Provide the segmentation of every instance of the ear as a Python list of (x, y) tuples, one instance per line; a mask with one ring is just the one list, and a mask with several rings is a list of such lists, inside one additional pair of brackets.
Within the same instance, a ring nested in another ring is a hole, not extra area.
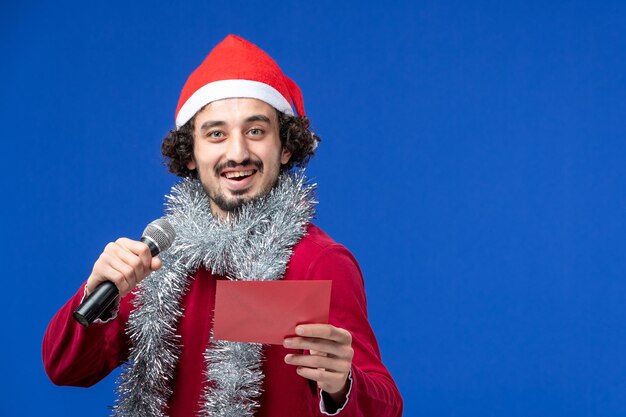
[(281, 151), (281, 157), (280, 159), (281, 165), (284, 165), (288, 163), (290, 158), (291, 158), (292, 153), (290, 151), (283, 147)]
[(191, 171), (195, 170), (197, 166), (194, 159), (192, 157), (186, 164), (187, 169)]

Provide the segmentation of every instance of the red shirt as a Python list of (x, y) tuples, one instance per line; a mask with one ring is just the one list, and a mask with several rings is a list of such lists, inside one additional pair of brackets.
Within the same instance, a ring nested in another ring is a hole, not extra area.
[[(356, 261), (347, 249), (336, 243), (317, 227), (311, 224), (305, 236), (295, 247), (283, 280), (333, 280), (329, 322), (335, 326), (346, 329), (352, 334), (354, 354), (352, 369), (352, 385), (348, 401), (339, 414), (343, 416), (400, 416), (402, 412), (402, 399), (393, 380), (381, 361), (376, 340), (368, 321), (363, 279)], [(47, 374), (55, 384), (87, 387), (95, 384), (128, 359), (130, 342), (124, 331), (131, 308), (132, 294), (122, 299), (118, 316), (112, 321), (83, 328), (72, 317), (72, 313), (82, 300), (83, 292), (82, 287), (52, 319), (44, 337), (43, 346), (43, 359)], [(209, 343), (215, 300), (215, 284), (217, 279), (225, 279), (204, 269), (195, 272), (188, 293), (181, 299), (184, 312), (177, 330), (182, 345), (178, 365), (172, 379), (172, 392), (166, 412), (170, 417), (188, 417), (196, 415), (201, 406), (200, 397), (206, 384), (204, 376), (205, 367), (203, 354)], [(289, 351), (281, 346), (271, 345), (264, 348), (264, 369), (263, 393), (259, 399), (260, 406), (255, 417), (306, 416), (322, 416), (319, 391), (314, 383), (296, 374), (295, 367), (284, 363), (284, 357)]]

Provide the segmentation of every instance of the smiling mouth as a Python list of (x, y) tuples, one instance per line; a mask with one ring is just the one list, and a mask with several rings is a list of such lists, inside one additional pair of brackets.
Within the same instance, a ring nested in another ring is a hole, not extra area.
[(250, 168), (249, 170), (233, 171), (222, 173), (223, 174), (221, 175), (227, 179), (237, 181), (241, 181), (253, 175), (258, 171)]

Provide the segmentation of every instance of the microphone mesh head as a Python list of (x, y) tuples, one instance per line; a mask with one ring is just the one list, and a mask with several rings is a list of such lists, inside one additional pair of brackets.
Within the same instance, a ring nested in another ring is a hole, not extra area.
[(150, 223), (143, 232), (142, 236), (151, 239), (157, 246), (160, 252), (167, 250), (171, 245), (175, 239), (176, 233), (173, 227), (165, 217), (162, 217)]

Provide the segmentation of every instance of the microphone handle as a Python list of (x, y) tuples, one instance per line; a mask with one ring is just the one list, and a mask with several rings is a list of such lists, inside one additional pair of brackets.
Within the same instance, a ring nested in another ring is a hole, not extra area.
[(98, 285), (94, 291), (90, 295), (86, 297), (77, 309), (73, 312), (73, 316), (82, 326), (87, 327), (97, 318), (103, 314), (119, 296), (119, 292), (113, 282), (109, 281), (105, 281)]
[[(89, 296), (84, 299), (77, 309), (73, 312), (73, 316), (82, 326), (87, 327), (96, 319), (106, 312), (119, 296), (119, 291), (113, 282), (109, 281), (105, 281), (98, 285), (94, 291)], [(153, 240), (143, 235), (140, 241), (148, 246), (153, 257), (159, 254), (159, 249)]]

